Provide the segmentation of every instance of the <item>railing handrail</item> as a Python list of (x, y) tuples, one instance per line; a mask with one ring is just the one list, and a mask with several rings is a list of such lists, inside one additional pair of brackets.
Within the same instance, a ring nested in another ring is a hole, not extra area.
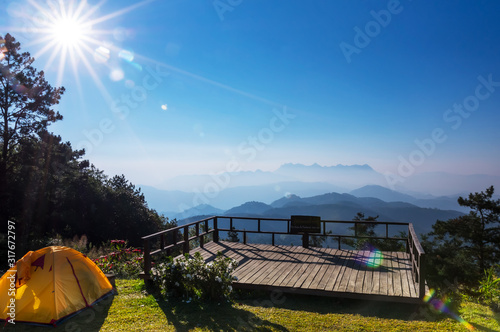
[[(142, 240), (150, 239), (159, 236), (174, 232), (181, 229), (203, 223), (211, 220), (220, 219), (246, 220), (267, 221), (283, 221), (290, 222), (291, 218), (273, 218), (251, 217), (227, 216), (212, 216), (200, 220), (179, 226), (174, 227), (141, 237)], [(359, 224), (391, 225), (408, 226), (412, 233), (412, 238), (416, 238), (412, 224), (407, 222), (383, 221), (361, 221), (353, 220), (349, 221), (345, 220), (320, 220), (321, 223), (336, 223)], [(243, 231), (269, 234), (273, 233), (278, 234), (281, 232), (271, 231), (253, 231), (242, 229), (233, 229), (231, 230), (219, 228), (217, 229), (221, 231), (228, 231), (243, 232)], [(312, 235), (325, 235), (335, 237), (341, 236), (342, 237), (352, 237), (347, 235), (335, 234), (325, 234), (325, 229), (323, 226), (323, 231), (316, 233), (309, 233)], [(287, 234), (293, 235), (291, 232), (284, 232), (280, 234)], [(418, 242), (420, 252), (423, 250)], [(355, 238), (360, 236), (351, 236)], [(382, 238), (390, 238), (386, 236)], [(374, 236), (369, 238), (375, 238)]]
[[(186, 224), (167, 229), (162, 231), (151, 234), (141, 237), (142, 240), (148, 239), (181, 229), (205, 222), (216, 218), (225, 219), (250, 220), (280, 221), (285, 221), (290, 222), (291, 218), (273, 218), (251, 217), (227, 216), (221, 216), (215, 215), (210, 217)], [(411, 223), (405, 222), (381, 221), (353, 221), (341, 220), (323, 220), (323, 219), (319, 222), (330, 223), (339, 223), (362, 224), (373, 224), (394, 225), (398, 225), (407, 226)], [(310, 233), (313, 234), (322, 234), (321, 232), (319, 233)], [(244, 231), (242, 230), (233, 230), (236, 231)]]
[(419, 298), (423, 298), (425, 294), (425, 275), (424, 262), (425, 252), (418, 238), (414, 229), (413, 224), (410, 223), (408, 227), (409, 231), (408, 236), (408, 252), (410, 256), (410, 260), (412, 269), (412, 276), (415, 282), (419, 282), (419, 287), (418, 291), (419, 295)]
[(425, 254), (425, 252), (422, 246), (419, 241), (413, 226), (414, 225), (410, 223), (409, 226), (409, 234), (411, 237), (415, 245), (416, 250), (417, 250), (419, 255)]
[(199, 224), (203, 222), (208, 221), (217, 217), (218, 216), (213, 216), (207, 218), (190, 223), (179, 226), (178, 226), (171, 228), (155, 233), (151, 234), (141, 237), (142, 241), (143, 240), (151, 238), (158, 236), (181, 229), (185, 228), (186, 226), (188, 227), (194, 225)]

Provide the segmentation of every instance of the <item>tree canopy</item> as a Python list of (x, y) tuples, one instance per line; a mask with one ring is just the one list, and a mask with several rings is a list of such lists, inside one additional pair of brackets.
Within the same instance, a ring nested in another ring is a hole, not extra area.
[(468, 198), (458, 197), (458, 203), (471, 209), (470, 214), (445, 221), (437, 221), (433, 226), (433, 230), (424, 237), (423, 246), (428, 255), (428, 268), (430, 275), (442, 280), (447, 279), (451, 282), (455, 279), (460, 282), (475, 283), (482, 277), (485, 270), (500, 263), (500, 199), (493, 199), (494, 187), (492, 186), (483, 191), (469, 194)]

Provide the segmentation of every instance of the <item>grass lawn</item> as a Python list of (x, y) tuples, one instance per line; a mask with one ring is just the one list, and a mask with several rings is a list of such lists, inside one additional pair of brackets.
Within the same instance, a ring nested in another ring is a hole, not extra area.
[[(384, 331), (468, 331), (463, 325), (456, 321), (443, 315), (433, 314), (424, 307), (389, 303), (359, 301), (273, 293), (240, 293), (234, 303), (209, 303), (205, 304), (165, 301), (159, 301), (147, 293), (142, 280), (117, 280), (118, 295), (107, 298), (93, 308), (84, 311), (56, 327), (41, 327), (16, 324), (15, 329), (9, 324), (2, 330), (7, 331), (65, 331), (69, 332), (88, 331), (226, 331)], [(500, 331), (500, 314), (495, 314), (487, 307), (467, 302), (462, 305), (459, 314), (479, 331)]]

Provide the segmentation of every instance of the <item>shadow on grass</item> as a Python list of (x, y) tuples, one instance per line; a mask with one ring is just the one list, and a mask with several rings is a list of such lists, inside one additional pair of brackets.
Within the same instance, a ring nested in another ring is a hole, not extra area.
[(476, 323), (471, 323), (471, 324), (475, 329), (479, 331), (490, 332), (498, 332), (498, 330), (494, 330)]
[(260, 331), (287, 331), (289, 330), (280, 325), (261, 319), (248, 311), (236, 308), (231, 303), (225, 302), (221, 302), (204, 303), (192, 302), (188, 303), (179, 301), (165, 300), (157, 300), (157, 303), (164, 313), (169, 322), (172, 323), (177, 331), (188, 331), (197, 328), (204, 328), (215, 331), (253, 331), (258, 329)]
[(152, 284), (144, 284), (142, 288), (149, 293), (154, 295), (157, 303), (165, 315), (169, 323), (173, 324), (176, 331), (189, 331), (196, 328), (204, 328), (213, 331), (290, 331), (281, 325), (260, 318), (252, 313), (242, 309), (235, 308), (232, 303), (223, 301), (217, 302), (199, 302), (193, 301), (188, 303), (180, 300), (160, 298)]
[[(358, 314), (367, 317), (375, 317), (387, 319), (412, 320), (439, 320), (441, 316), (436, 314), (431, 317), (422, 317), (421, 312), (425, 305), (408, 304), (387, 302), (346, 299), (316, 296), (284, 293), (280, 295), (281, 299), (278, 303), (274, 303), (274, 307), (290, 310), (303, 311), (324, 314)], [(262, 291), (257, 292), (253, 291), (239, 291), (237, 301), (250, 306), (258, 306), (259, 302), (254, 299), (258, 298), (267, 299), (273, 298), (272, 294)]]
[[(8, 323), (2, 330), (3, 331), (39, 332), (43, 331), (58, 332), (68, 331), (75, 332), (95, 332), (100, 331), (103, 324), (108, 314), (108, 312), (112, 304), (114, 298), (113, 294), (103, 299), (92, 307), (83, 310), (77, 314), (64, 320), (55, 327), (50, 325), (44, 326), (40, 326), (17, 322), (13, 324)], [(3, 326), (4, 322), (0, 322)]]

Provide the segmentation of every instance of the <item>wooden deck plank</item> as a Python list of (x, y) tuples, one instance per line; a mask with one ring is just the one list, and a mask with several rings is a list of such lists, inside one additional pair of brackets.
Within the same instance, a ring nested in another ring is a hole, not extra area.
[(400, 271), (399, 262), (398, 263), (397, 253), (392, 253), (392, 261), (393, 271), (392, 275), (393, 279), (393, 287), (394, 295), (397, 296), (403, 296), (402, 287), (401, 276), (398, 272)]
[(234, 243), (222, 241), (218, 243), (209, 242), (202, 248), (192, 249), (191, 255), (198, 251), (206, 261), (213, 260), (219, 250), (225, 256), (234, 259), (241, 263), (233, 273), (239, 278), (232, 286), (256, 289), (277, 289), (308, 294), (332, 296), (342, 296), (356, 298), (398, 301), (418, 303), (418, 285), (413, 281), (408, 253), (399, 252), (383, 252), (383, 258), (380, 265), (367, 266), (369, 251), (343, 250), (327, 248), (306, 248), (300, 247)]
[(394, 272), (393, 265), (393, 256), (391, 252), (386, 252), (386, 259), (388, 272), (387, 273), (387, 282), (386, 280), (387, 288), (387, 295), (390, 296), (395, 296), (394, 285), (394, 280), (393, 276)]
[(303, 248), (294, 246), (290, 251), (284, 258), (278, 261), (278, 264), (263, 272), (262, 270), (261, 277), (256, 279), (256, 283), (261, 283), (267, 285), (273, 285), (278, 278), (285, 272), (289, 264), (295, 261), (299, 262), (299, 260), (295, 257), (300, 256)]
[(306, 249), (305, 253), (310, 256), (309, 257), (308, 261), (304, 263), (304, 268), (301, 275), (299, 275), (292, 287), (297, 288), (301, 288), (305, 280), (308, 278), (310, 271), (313, 267), (319, 260), (319, 257), (316, 255), (312, 255), (314, 254), (307, 249)]
[(409, 258), (407, 254), (402, 252), (397, 253), (400, 266), (402, 269), (401, 273), (402, 277), (402, 281), (404, 290), (403, 292), (403, 296), (412, 297), (416, 297), (416, 291), (415, 293), (414, 283), (411, 276), (408, 261), (409, 263)]
[(319, 269), (321, 265), (320, 263), (320, 259), (321, 259), (319, 255), (314, 255), (313, 260), (307, 265), (309, 265), (305, 272), (297, 282), (296, 287), (305, 288), (303, 289), (308, 289), (311, 283)]
[[(252, 271), (255, 271), (261, 264), (265, 264), (270, 262), (269, 258), (262, 254), (269, 250), (274, 249), (270, 246), (265, 246), (267, 247), (262, 247), (259, 251), (255, 248), (250, 248), (247, 250), (240, 250), (244, 255), (244, 259), (239, 261), (240, 265), (236, 270), (234, 274), (240, 280), (243, 278), (252, 276)], [(276, 255), (280, 255), (279, 254), (275, 252)]]
[(363, 263), (364, 270), (365, 270), (363, 282), (362, 283), (361, 292), (365, 294), (371, 294), (373, 286), (373, 273), (376, 267), (376, 259), (377, 252), (368, 251), (364, 251), (365, 259)]
[(382, 252), (377, 252), (380, 256), (376, 258), (379, 260), (376, 264), (376, 268), (372, 268), (371, 281), (371, 287), (369, 287), (368, 292), (370, 294), (379, 294), (380, 290), (380, 277), (382, 268), (383, 256)]
[(335, 287), (334, 291), (343, 292), (345, 292), (348, 284), (348, 280), (352, 271), (351, 266), (354, 264), (355, 254), (352, 250), (348, 251), (342, 268), (341, 268), (337, 284), (337, 287)]
[(346, 260), (348, 258), (349, 252), (345, 250), (336, 250), (335, 253), (337, 260), (336, 258), (335, 267), (333, 271), (332, 271), (328, 281), (327, 282), (324, 289), (327, 291), (333, 291), (338, 281), (339, 283), (340, 281), (339, 276), (341, 276), (341, 271)]
[(239, 279), (239, 283), (250, 283), (254, 281), (259, 275), (263, 271), (273, 268), (274, 261), (281, 258), (283, 254), (283, 248), (278, 247), (274, 247), (274, 251), (267, 252), (263, 255), (258, 259), (253, 260), (247, 267), (235, 272), (238, 272), (238, 275), (236, 275)]
[(314, 289), (325, 289), (326, 280), (324, 279), (328, 279), (328, 270), (333, 268), (333, 260), (334, 258), (329, 250), (325, 248), (315, 248), (315, 250), (318, 250), (318, 254), (321, 253), (320, 260), (321, 266), (315, 276), (313, 280), (309, 286), (309, 288)]
[(307, 269), (310, 263), (314, 257), (311, 253), (309, 253), (302, 251), (302, 258), (303, 260), (299, 267), (293, 272), (295, 273), (291, 273), (288, 278), (283, 281), (280, 285), (280, 286), (287, 287), (294, 287), (294, 286), (305, 272)]
[[(361, 262), (362, 256), (358, 253), (356, 253), (353, 259), (353, 263), (351, 266), (351, 272), (348, 281), (346, 289), (347, 292), (349, 292), (353, 293), (358, 292), (359, 294), (360, 291), (357, 286), (358, 280), (358, 274), (361, 272), (364, 276), (364, 271), (360, 271), (362, 270)], [(361, 284), (362, 286), (362, 282), (361, 280)]]
[(316, 287), (318, 289), (323, 290), (327, 287), (328, 283), (332, 278), (333, 277), (335, 277), (335, 274), (339, 267), (338, 265), (339, 259), (339, 255), (338, 250), (334, 250), (334, 251), (329, 250), (328, 252), (328, 256), (325, 258), (327, 262), (324, 264), (327, 264), (326, 270), (320, 281), (318, 283)]
[(277, 264), (282, 261), (283, 257), (289, 256), (291, 251), (288, 248), (279, 246), (275, 249), (276, 251), (274, 254), (270, 252), (267, 256), (267, 260), (262, 261), (261, 263), (254, 268), (252, 275), (242, 280), (241, 282), (260, 284), (262, 279), (269, 273), (275, 269)]
[(272, 285), (276, 286), (280, 286), (288, 277), (289, 274), (298, 269), (301, 264), (302, 264), (302, 260), (306, 258), (304, 257), (303, 253), (303, 249), (302, 251), (299, 246), (298, 248), (300, 248), (294, 252), (296, 253), (293, 255), (293, 260), (287, 261), (285, 265), (284, 265), (275, 279), (273, 280)]

